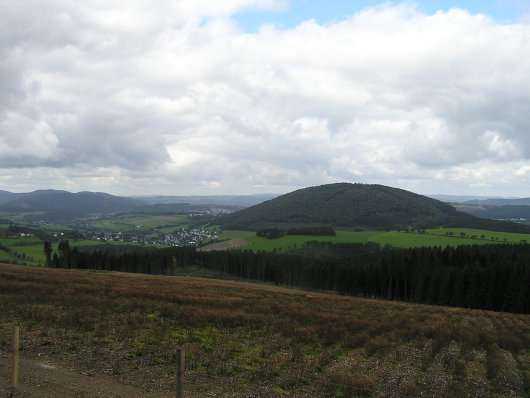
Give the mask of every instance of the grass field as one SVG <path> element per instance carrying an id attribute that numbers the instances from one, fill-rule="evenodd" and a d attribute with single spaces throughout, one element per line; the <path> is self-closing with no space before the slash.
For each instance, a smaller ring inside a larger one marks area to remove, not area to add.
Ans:
<path id="1" fill-rule="evenodd" d="M 474 229 L 458 228 L 441 228 L 437 229 L 429 229 L 425 233 L 440 236 L 446 236 L 449 234 L 457 238 L 472 238 L 473 241 L 482 240 L 488 243 L 495 243 L 499 242 L 504 243 L 520 243 L 524 241 L 530 244 L 530 234 L 523 234 L 502 232 L 498 232 Z"/>
<path id="2" fill-rule="evenodd" d="M 187 217 L 183 215 L 162 215 L 158 216 L 154 215 L 150 216 L 142 215 L 125 215 L 106 220 L 100 220 L 89 223 L 90 228 L 97 230 L 112 232 L 119 232 L 134 231 L 140 229 L 162 229 L 169 232 L 179 229 L 187 225 L 188 223 Z"/>
<path id="3" fill-rule="evenodd" d="M 6 252 L 2 250 L 0 250 L 0 263 L 4 262 L 5 263 L 11 263 L 20 261 L 14 254 Z"/>
<path id="4" fill-rule="evenodd" d="M 530 392 L 530 316 L 351 298 L 292 290 L 255 284 L 186 277 L 169 277 L 62 270 L 0 265 L 0 358 L 9 358 L 11 332 L 14 325 L 21 325 L 21 357 L 92 374 L 96 384 L 100 375 L 110 375 L 120 383 L 131 384 L 161 395 L 173 392 L 177 347 L 186 349 L 186 396 L 259 397 L 431 397 L 527 397 Z"/>
<path id="5" fill-rule="evenodd" d="M 345 231 L 336 231 L 336 236 L 293 236 L 289 235 L 276 239 L 268 239 L 259 237 L 254 233 L 246 231 L 224 231 L 221 237 L 238 238 L 244 238 L 252 244 L 249 249 L 253 251 L 279 251 L 284 252 L 296 247 L 300 248 L 306 241 L 318 241 L 338 243 L 356 243 L 375 242 L 383 246 L 388 244 L 395 247 L 408 248 L 416 247 L 449 246 L 469 245 L 499 243 L 520 243 L 525 240 L 530 243 L 530 235 L 496 232 L 481 230 L 446 228 L 425 230 L 425 233 L 410 232 L 384 231 L 363 231 L 359 232 Z M 486 237 L 481 240 L 481 236 Z"/>
<path id="6" fill-rule="evenodd" d="M 29 265 L 44 265 L 46 260 L 44 252 L 44 243 L 37 238 L 3 239 L 3 237 L 0 241 L 1 244 L 10 249 L 11 253 L 0 251 L 0 260 L 11 263 L 15 261 L 18 263 L 25 263 Z M 95 246 L 109 244 L 119 246 L 131 246 L 135 244 L 128 242 L 113 241 L 105 242 L 94 240 L 70 240 L 69 242 L 71 247 L 90 246 Z M 53 251 L 57 251 L 58 242 L 53 242 L 52 245 Z M 156 247 L 153 245 L 146 245 L 149 246 Z"/>

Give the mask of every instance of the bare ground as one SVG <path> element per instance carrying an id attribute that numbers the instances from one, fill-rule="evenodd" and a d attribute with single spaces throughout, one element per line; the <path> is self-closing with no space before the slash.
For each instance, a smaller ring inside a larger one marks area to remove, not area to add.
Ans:
<path id="1" fill-rule="evenodd" d="M 176 393 L 148 393 L 132 386 L 120 384 L 108 377 L 101 375 L 94 377 L 92 373 L 61 367 L 48 361 L 41 362 L 24 359 L 19 360 L 19 381 L 13 395 L 12 384 L 12 359 L 2 355 L 0 359 L 0 397 L 7 397 L 76 398 L 90 397 L 95 398 L 115 398 L 136 397 L 140 398 L 169 397 L 174 397 Z"/>
<path id="2" fill-rule="evenodd" d="M 227 241 L 219 242 L 204 246 L 197 250 L 202 251 L 206 251 L 225 250 L 234 248 L 238 248 L 245 247 L 251 245 L 249 242 L 242 238 L 232 239 Z"/>

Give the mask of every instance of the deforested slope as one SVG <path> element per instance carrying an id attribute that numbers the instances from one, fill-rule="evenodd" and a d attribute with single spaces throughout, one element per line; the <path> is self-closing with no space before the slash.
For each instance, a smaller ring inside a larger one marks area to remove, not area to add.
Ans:
<path id="1" fill-rule="evenodd" d="M 290 290 L 271 286 L 196 278 L 104 273 L 0 265 L 0 396 L 10 381 L 3 370 L 10 366 L 10 346 L 13 325 L 21 326 L 21 358 L 71 370 L 89 376 L 92 385 L 100 385 L 105 378 L 163 397 L 175 392 L 176 349 L 186 349 L 185 394 L 191 397 L 323 397 L 352 396 L 399 397 L 404 396 L 453 397 L 463 396 L 482 397 L 527 397 L 530 392 L 530 316 L 374 300 Z M 56 396 L 46 389 L 58 383 L 51 372 L 40 388 L 40 396 Z M 20 378 L 19 391 L 25 394 L 27 384 L 35 383 L 32 377 Z"/>

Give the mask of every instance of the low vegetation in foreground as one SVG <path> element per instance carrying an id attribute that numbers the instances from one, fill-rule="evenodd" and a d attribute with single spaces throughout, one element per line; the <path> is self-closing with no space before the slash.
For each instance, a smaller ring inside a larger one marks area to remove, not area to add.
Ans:
<path id="1" fill-rule="evenodd" d="M 165 392 L 173 391 L 177 347 L 186 349 L 186 392 L 191 396 L 244 397 L 384 397 L 395 396 L 418 397 L 527 397 L 530 393 L 530 316 L 354 298 L 305 292 L 254 284 L 185 277 L 171 277 L 35 268 L 0 264 L 0 356 L 8 357 L 12 326 L 21 325 L 21 356 L 61 364 L 91 375 L 108 374 L 125 384 L 134 384 L 148 391 Z"/>

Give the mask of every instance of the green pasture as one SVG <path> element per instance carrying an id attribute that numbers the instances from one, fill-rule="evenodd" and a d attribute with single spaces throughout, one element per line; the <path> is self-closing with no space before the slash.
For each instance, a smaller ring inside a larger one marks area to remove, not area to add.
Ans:
<path id="1" fill-rule="evenodd" d="M 30 265 L 44 265 L 46 260 L 44 252 L 44 242 L 39 240 L 38 238 L 27 238 L 13 239 L 0 239 L 0 243 L 12 251 L 9 253 L 0 249 L 0 262 L 11 262 L 16 261 L 20 263 L 26 263 Z M 133 245 L 131 242 L 116 242 L 118 241 L 105 242 L 94 240 L 69 240 L 70 247 L 93 246 L 109 244 L 119 246 Z M 59 242 L 53 242 L 52 245 L 53 250 L 55 253 Z M 25 255 L 24 259 L 17 256 L 17 255 L 21 256 Z M 21 245 L 22 241 L 26 244 Z"/>
<path id="2" fill-rule="evenodd" d="M 90 223 L 90 227 L 100 230 L 112 232 L 137 230 L 142 229 L 153 229 L 158 227 L 162 228 L 162 232 L 171 232 L 176 229 L 180 229 L 188 224 L 187 216 L 183 215 L 128 215 L 126 216 L 119 216 L 115 218 L 103 220 L 94 221 Z"/>
<path id="3" fill-rule="evenodd" d="M 347 231 L 336 231 L 336 236 L 295 236 L 287 235 L 281 238 L 271 240 L 257 236 L 253 233 L 245 231 L 224 231 L 222 236 L 242 237 L 251 243 L 251 247 L 245 248 L 254 251 L 285 251 L 296 248 L 300 248 L 305 242 L 312 241 L 339 243 L 358 243 L 375 242 L 382 246 L 389 245 L 402 248 L 446 246 L 474 245 L 510 243 L 515 244 L 525 240 L 530 243 L 530 235 L 466 229 L 443 228 L 441 229 L 428 230 L 423 233 L 416 232 L 378 231 L 363 231 L 359 232 Z M 453 232 L 452 236 L 445 233 Z M 466 234 L 461 237 L 461 233 Z M 486 238 L 481 239 L 482 235 Z"/>
<path id="4" fill-rule="evenodd" d="M 8 253 L 2 250 L 0 250 L 0 263 L 12 263 L 16 261 L 17 262 L 21 261 L 14 255 L 10 253 Z"/>
<path id="5" fill-rule="evenodd" d="M 475 244 L 479 244 L 479 241 L 485 241 L 485 243 L 521 243 L 523 240 L 530 244 L 530 234 L 525 234 L 502 232 L 497 232 L 477 229 L 455 228 L 441 228 L 426 230 L 427 234 L 442 236 L 446 236 L 450 234 L 456 239 L 471 239 Z"/>
<path id="6" fill-rule="evenodd" d="M 5 246 L 24 246 L 28 245 L 37 244 L 41 242 L 41 239 L 37 237 L 33 237 L 25 238 L 27 237 L 23 238 L 0 238 L 0 243 L 1 243 Z"/>
<path id="7" fill-rule="evenodd" d="M 253 232 L 241 230 L 225 230 L 219 235 L 218 240 L 227 240 L 241 238 L 245 238 L 250 237 L 255 235 L 255 233 Z"/>
<path id="8" fill-rule="evenodd" d="M 0 239 L 0 243 L 5 247 L 10 248 L 10 253 L 0 249 L 0 262 L 12 262 L 16 261 L 20 263 L 27 263 L 33 265 L 39 265 L 39 259 L 42 265 L 45 261 L 45 257 L 43 249 L 43 243 L 37 238 L 23 238 L 19 239 Z M 24 242 L 24 246 L 20 244 Z"/>

